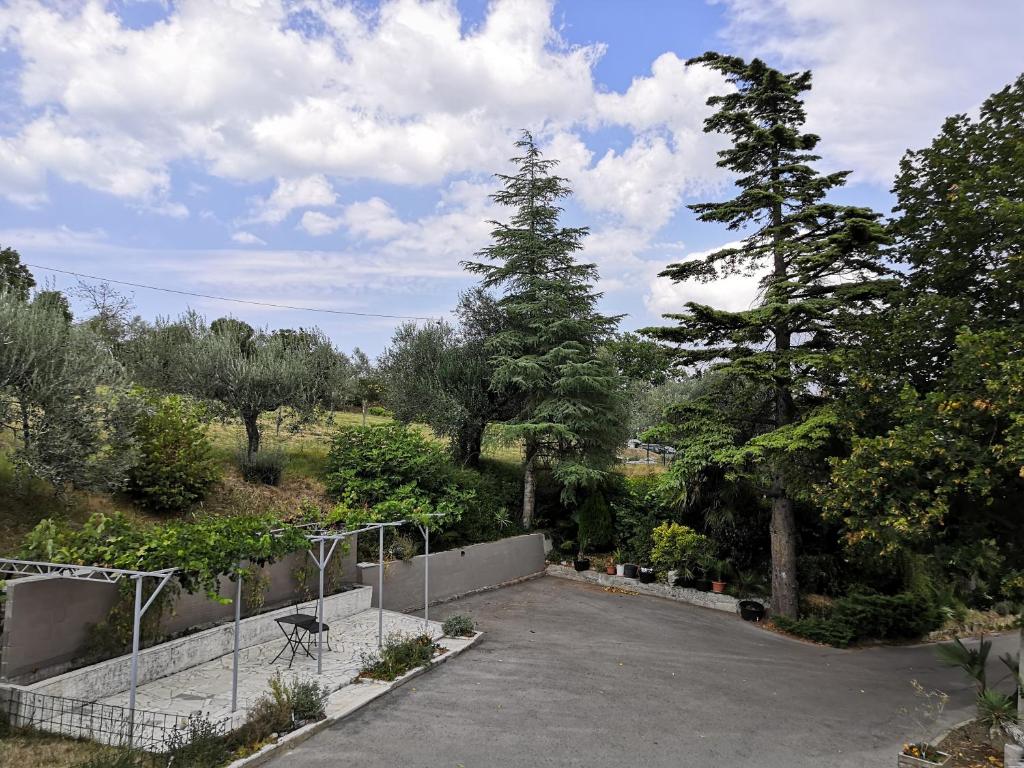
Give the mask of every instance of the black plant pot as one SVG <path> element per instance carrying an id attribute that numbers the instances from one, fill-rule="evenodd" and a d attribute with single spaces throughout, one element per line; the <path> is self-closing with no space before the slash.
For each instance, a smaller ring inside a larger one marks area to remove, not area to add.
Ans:
<path id="1" fill-rule="evenodd" d="M 748 621 L 759 622 L 765 617 L 765 608 L 761 603 L 750 600 L 743 600 L 739 602 L 739 609 L 742 619 Z"/>
<path id="2" fill-rule="evenodd" d="M 590 560 L 587 558 L 583 558 L 581 559 L 576 559 L 574 562 L 574 567 L 576 571 L 585 571 L 590 569 Z"/>
<path id="3" fill-rule="evenodd" d="M 638 565 L 632 564 L 624 564 L 623 571 L 623 575 L 628 578 L 637 578 L 639 569 Z"/>
<path id="4" fill-rule="evenodd" d="M 653 583 L 655 580 L 655 571 L 651 568 L 639 568 L 639 582 L 646 584 Z"/>

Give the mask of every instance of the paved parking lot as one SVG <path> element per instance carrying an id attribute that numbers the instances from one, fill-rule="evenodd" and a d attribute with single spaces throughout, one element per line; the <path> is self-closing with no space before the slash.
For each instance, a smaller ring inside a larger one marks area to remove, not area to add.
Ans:
<path id="1" fill-rule="evenodd" d="M 900 709 L 913 703 L 911 678 L 953 695 L 945 720 L 950 724 L 971 716 L 971 692 L 959 672 L 940 667 L 930 646 L 841 651 L 802 643 L 761 630 L 731 615 L 649 597 L 609 593 L 595 586 L 546 577 L 442 605 L 432 611 L 432 619 L 459 612 L 471 614 L 486 633 L 482 644 L 269 762 L 270 766 L 310 768 L 344 765 L 360 768 L 485 768 L 562 766 L 662 768 L 756 766 L 760 768 L 891 768 L 900 743 L 918 734 Z M 1016 635 L 997 637 L 993 657 L 1017 647 Z"/>

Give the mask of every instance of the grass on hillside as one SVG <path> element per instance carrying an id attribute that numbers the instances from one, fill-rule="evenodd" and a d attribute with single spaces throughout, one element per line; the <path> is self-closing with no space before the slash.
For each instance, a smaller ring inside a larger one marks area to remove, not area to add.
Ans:
<path id="1" fill-rule="evenodd" d="M 203 503 L 190 514 L 233 515 L 292 510 L 305 500 L 324 506 L 329 505 L 323 482 L 331 437 L 339 427 L 362 425 L 362 413 L 354 411 L 337 411 L 294 428 L 286 418 L 279 424 L 276 413 L 265 414 L 261 419 L 261 449 L 285 451 L 288 461 L 280 486 L 273 487 L 244 482 L 238 468 L 238 457 L 245 445 L 245 429 L 239 420 L 214 421 L 208 429 L 215 456 L 222 467 L 222 476 Z M 62 501 L 43 481 L 32 482 L 27 490 L 19 488 L 9 456 L 14 444 L 12 434 L 0 434 L 0 555 L 16 552 L 25 534 L 46 516 L 80 523 L 96 512 L 120 512 L 145 520 L 157 522 L 168 519 L 166 515 L 152 514 L 140 509 L 124 494 L 75 492 Z M 483 457 L 496 470 L 516 475 L 521 461 L 520 445 L 501 440 L 496 429 L 488 431 L 483 444 Z M 616 470 L 626 475 L 642 475 L 662 472 L 667 468 L 661 464 L 643 465 L 622 464 Z M 367 424 L 374 425 L 390 422 L 390 417 L 368 415 Z M 417 425 L 423 434 L 434 440 L 441 441 L 426 425 Z"/>
<path id="2" fill-rule="evenodd" d="M 16 731 L 0 741 L 0 768 L 74 768 L 89 759 L 112 753 L 111 749 L 92 742 L 31 731 Z"/>

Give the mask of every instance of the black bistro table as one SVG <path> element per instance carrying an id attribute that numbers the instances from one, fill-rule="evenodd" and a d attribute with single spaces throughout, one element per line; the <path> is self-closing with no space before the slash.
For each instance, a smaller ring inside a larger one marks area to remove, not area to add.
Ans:
<path id="1" fill-rule="evenodd" d="M 290 669 L 295 657 L 300 650 L 311 658 L 315 658 L 311 651 L 321 627 L 318 622 L 316 616 L 297 612 L 292 614 L 276 618 L 275 620 L 285 637 L 286 644 L 270 664 L 274 663 L 286 652 L 291 651 L 288 667 Z M 322 627 L 323 633 L 328 635 L 326 646 L 330 651 L 329 638 L 329 625 L 323 623 Z"/>

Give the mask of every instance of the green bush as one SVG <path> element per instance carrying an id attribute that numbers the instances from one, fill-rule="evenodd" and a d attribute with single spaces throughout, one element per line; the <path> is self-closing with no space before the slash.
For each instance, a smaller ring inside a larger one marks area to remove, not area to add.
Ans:
<path id="1" fill-rule="evenodd" d="M 465 615 L 457 614 L 449 617 L 443 622 L 442 628 L 445 635 L 449 637 L 463 637 L 473 635 L 475 627 L 473 619 Z"/>
<path id="2" fill-rule="evenodd" d="M 599 491 L 594 491 L 587 494 L 585 498 L 576 511 L 575 515 L 578 527 L 578 534 L 580 541 L 587 541 L 588 545 L 599 551 L 612 543 L 614 536 L 614 526 L 611 511 L 603 493 Z"/>
<path id="3" fill-rule="evenodd" d="M 691 528 L 674 522 L 664 522 L 652 531 L 652 546 L 649 561 L 662 573 L 676 569 L 682 578 L 693 578 L 698 570 L 707 563 L 712 553 L 712 544 L 708 537 L 698 533 Z"/>
<path id="4" fill-rule="evenodd" d="M 784 631 L 817 642 L 842 648 L 846 647 L 855 640 L 856 636 L 852 629 L 846 625 L 833 620 L 810 617 L 795 620 L 780 616 L 772 618 L 775 625 Z"/>
<path id="5" fill-rule="evenodd" d="M 260 483 L 265 485 L 276 486 L 280 483 L 287 461 L 287 455 L 280 449 L 265 449 L 251 454 L 244 450 L 240 450 L 238 459 L 242 475 L 247 482 Z"/>
<path id="6" fill-rule="evenodd" d="M 400 633 L 392 633 L 385 638 L 382 648 L 377 651 L 361 654 L 362 669 L 361 675 L 382 681 L 392 681 L 415 668 L 427 665 L 432 660 L 437 646 L 428 634 L 413 636 Z"/>
<path id="7" fill-rule="evenodd" d="M 142 394 L 143 406 L 134 422 L 133 432 L 139 444 L 140 460 L 129 472 L 128 492 L 143 506 L 158 512 L 177 512 L 185 510 L 203 499 L 209 489 L 217 480 L 218 470 L 206 432 L 202 407 L 178 395 L 161 396 Z"/>
<path id="8" fill-rule="evenodd" d="M 660 478 L 655 475 L 640 475 L 623 478 L 621 484 L 609 498 L 614 520 L 616 541 L 626 561 L 641 564 L 649 562 L 652 545 L 652 532 L 661 523 L 672 516 L 663 506 L 659 497 Z"/>
<path id="9" fill-rule="evenodd" d="M 231 744 L 236 747 L 254 747 L 266 741 L 274 734 L 281 735 L 294 729 L 299 722 L 323 719 L 329 691 L 313 680 L 301 680 L 294 676 L 289 682 L 278 672 L 268 680 L 268 691 L 261 695 L 250 708 L 245 723 L 230 736 Z"/>
<path id="10" fill-rule="evenodd" d="M 393 415 L 391 411 L 384 407 L 380 406 L 371 406 L 368 411 L 370 415 L 374 415 L 374 416 L 391 418 Z"/>
<path id="11" fill-rule="evenodd" d="M 229 756 L 229 750 L 220 727 L 214 724 L 203 713 L 192 713 L 183 726 L 173 729 L 167 739 L 167 756 L 171 765 L 189 766 L 191 768 L 218 768 L 226 762 Z"/>
<path id="12" fill-rule="evenodd" d="M 849 626 L 859 639 L 893 640 L 918 638 L 941 626 L 942 622 L 941 614 L 937 607 L 929 601 L 911 593 L 901 593 L 896 595 L 853 594 L 835 601 L 833 607 L 832 620 Z"/>
<path id="13" fill-rule="evenodd" d="M 942 625 L 941 611 L 931 602 L 911 593 L 902 593 L 895 595 L 855 594 L 833 601 L 830 616 L 807 616 L 794 620 L 783 617 L 773 617 L 774 623 L 783 630 L 818 642 L 844 647 L 854 642 L 866 640 L 897 640 L 918 638 Z"/>

